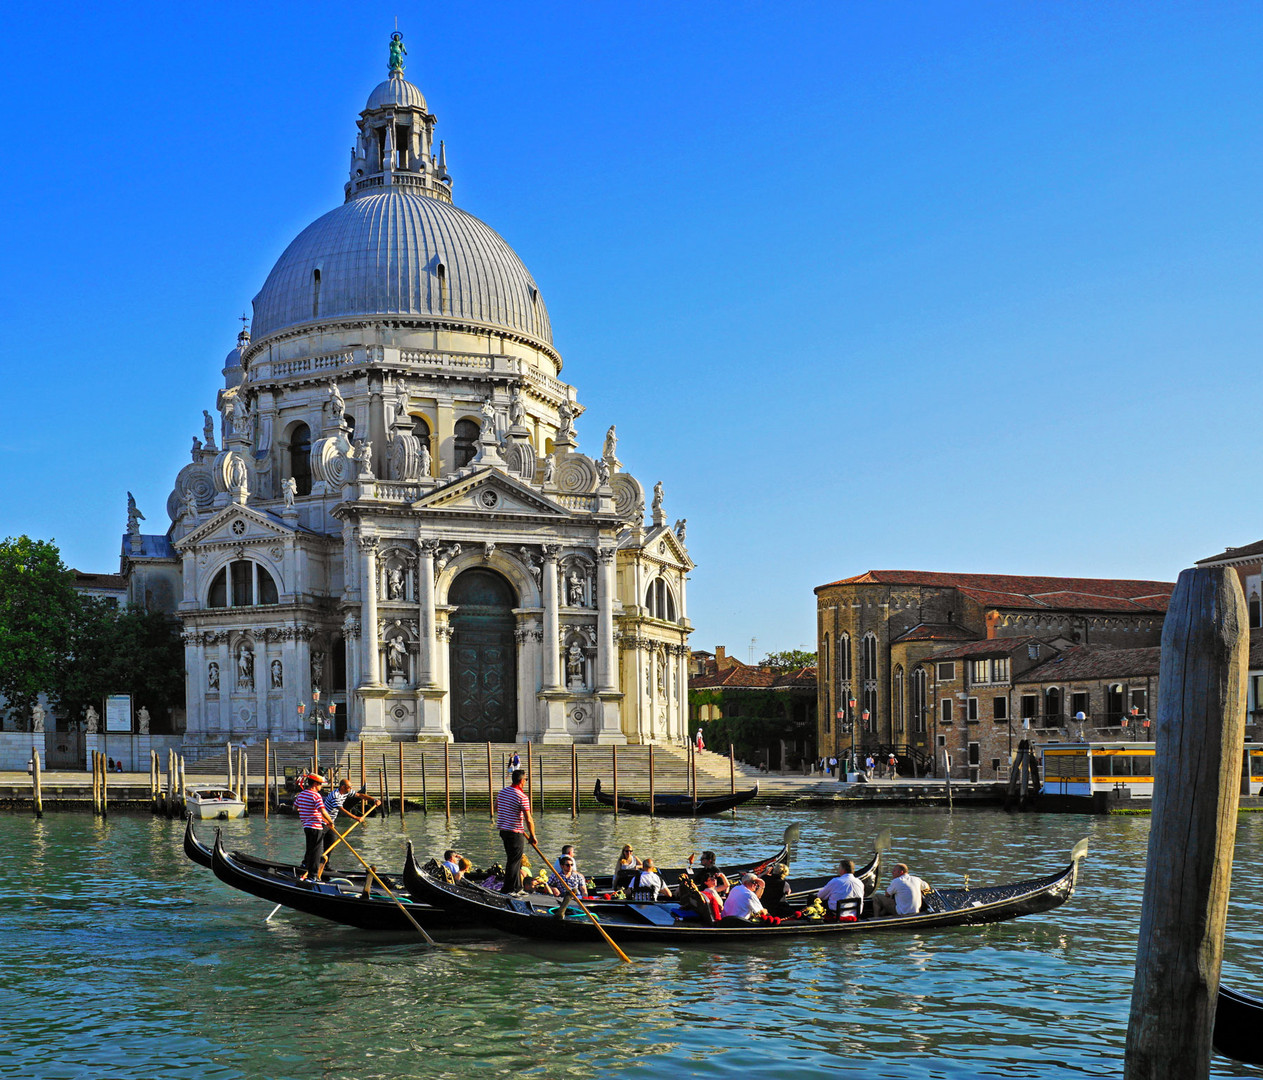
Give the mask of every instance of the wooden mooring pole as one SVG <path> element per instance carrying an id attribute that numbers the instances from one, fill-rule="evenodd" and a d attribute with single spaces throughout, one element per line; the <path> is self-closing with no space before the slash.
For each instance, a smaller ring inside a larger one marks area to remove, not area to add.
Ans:
<path id="1" fill-rule="evenodd" d="M 650 817 L 655 817 L 655 763 L 654 746 L 651 742 L 649 746 L 648 775 L 649 787 L 649 813 Z"/>
<path id="2" fill-rule="evenodd" d="M 445 805 L 445 814 L 446 820 L 450 821 L 451 813 L 450 772 L 450 743 L 444 742 L 443 746 L 444 754 L 443 765 L 444 763 L 444 783 Z"/>
<path id="3" fill-rule="evenodd" d="M 42 819 L 43 813 L 41 778 L 41 765 L 39 752 L 37 748 L 32 749 L 32 778 L 34 811 L 36 819 Z"/>
<path id="4" fill-rule="evenodd" d="M 405 820 L 405 798 L 404 775 L 404 756 L 403 743 L 401 740 L 398 744 L 399 793 L 399 803 L 401 822 Z"/>
<path id="5" fill-rule="evenodd" d="M 619 811 L 618 802 L 618 757 L 617 746 L 612 746 L 612 772 L 613 808 L 614 814 L 617 819 Z"/>
<path id="6" fill-rule="evenodd" d="M 577 745 L 572 742 L 571 767 L 571 809 L 572 819 L 577 818 L 578 806 L 577 779 L 578 771 Z"/>
<path id="7" fill-rule="evenodd" d="M 1124 1080 L 1197 1079 L 1208 1077 L 1235 837 L 1243 747 L 1249 642 L 1248 612 L 1237 574 L 1229 567 L 1186 569 L 1180 575 L 1163 624 L 1155 743 L 1154 790 L 1136 967 L 1126 1044 Z"/>
<path id="8" fill-rule="evenodd" d="M 264 758 L 264 791 L 263 806 L 265 823 L 269 818 L 269 806 L 271 798 L 272 784 L 272 779 L 270 765 L 271 758 L 270 737 L 265 737 Z"/>
<path id="9" fill-rule="evenodd" d="M 489 798 L 489 814 L 490 820 L 495 821 L 495 797 L 492 773 L 492 759 L 491 744 L 489 740 L 486 745 L 487 774 L 487 778 Z"/>

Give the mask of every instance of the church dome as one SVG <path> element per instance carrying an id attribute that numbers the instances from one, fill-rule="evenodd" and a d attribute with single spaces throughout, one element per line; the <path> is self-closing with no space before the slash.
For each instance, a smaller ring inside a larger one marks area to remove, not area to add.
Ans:
<path id="1" fill-rule="evenodd" d="M 403 316 L 469 324 L 521 334 L 551 348 L 552 336 L 546 308 L 530 273 L 502 237 L 480 220 L 446 202 L 391 186 L 353 198 L 305 228 L 281 255 L 254 301 L 253 340 L 257 343 L 267 335 L 306 323 L 370 316 Z"/>
<path id="2" fill-rule="evenodd" d="M 389 78 L 378 85 L 369 96 L 364 112 L 385 108 L 416 108 L 426 112 L 427 107 L 425 99 L 418 87 L 405 79 L 400 71 L 394 71 Z"/>

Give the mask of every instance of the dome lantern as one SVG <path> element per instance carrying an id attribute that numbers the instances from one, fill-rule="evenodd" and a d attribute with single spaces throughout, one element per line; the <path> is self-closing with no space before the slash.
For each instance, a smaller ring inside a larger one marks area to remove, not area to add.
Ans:
<path id="1" fill-rule="evenodd" d="M 403 56 L 407 54 L 398 30 L 391 37 L 388 78 L 372 91 L 357 123 L 358 135 L 351 153 L 350 177 L 345 187 L 347 201 L 395 186 L 442 201 L 451 202 L 451 180 L 444 163 L 433 152 L 433 132 L 437 117 L 429 113 L 422 91 L 404 77 Z"/>

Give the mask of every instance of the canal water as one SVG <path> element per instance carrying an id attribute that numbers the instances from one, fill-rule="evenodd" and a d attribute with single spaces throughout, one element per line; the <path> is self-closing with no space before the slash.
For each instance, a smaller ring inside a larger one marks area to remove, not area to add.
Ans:
<path id="1" fill-rule="evenodd" d="M 1149 818 L 1011 815 L 996 811 L 863 810 L 791 812 L 767 809 L 696 822 L 548 813 L 539 822 L 541 844 L 549 853 L 574 840 L 587 872 L 608 871 L 623 841 L 670 864 L 706 847 L 736 861 L 774 851 L 786 824 L 803 823 L 795 872 L 826 873 L 843 854 L 864 857 L 882 827 L 894 834 L 889 860 L 902 860 L 934 884 L 997 882 L 1060 868 L 1075 840 L 1087 835 L 1092 845 L 1080 888 L 1069 903 L 1051 913 L 990 927 L 771 945 L 716 952 L 700 948 L 640 947 L 627 967 L 600 948 L 488 939 L 460 949 L 429 949 L 409 935 L 373 935 L 285 911 L 267 923 L 268 904 L 228 889 L 183 857 L 179 824 L 143 816 L 0 816 L 0 929 L 4 966 L 0 989 L 0 1074 L 43 1078 L 166 1077 L 228 1078 L 647 1077 L 1095 1077 L 1120 1075 L 1139 914 Z M 1249 990 L 1263 988 L 1263 814 L 1241 815 L 1224 968 L 1226 982 Z M 498 860 L 502 850 L 484 814 L 416 815 L 361 827 L 357 846 L 382 866 L 400 866 L 405 834 L 426 854 L 455 846 L 479 864 Z M 298 859 L 303 842 L 294 818 L 226 823 L 227 846 Z M 1216 1077 L 1259 1073 L 1216 1056 Z"/>

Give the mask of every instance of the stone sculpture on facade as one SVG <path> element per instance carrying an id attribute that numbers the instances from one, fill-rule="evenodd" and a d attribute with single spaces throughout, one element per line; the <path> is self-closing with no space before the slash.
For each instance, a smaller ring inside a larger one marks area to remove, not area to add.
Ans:
<path id="1" fill-rule="evenodd" d="M 311 681 L 313 687 L 320 687 L 323 682 L 323 672 L 325 655 L 323 651 L 313 651 L 310 659 Z"/>
<path id="2" fill-rule="evenodd" d="M 387 598 L 391 600 L 398 600 L 403 598 L 404 590 L 404 578 L 403 571 L 398 567 L 392 567 L 388 570 L 387 577 Z"/>
<path id="3" fill-rule="evenodd" d="M 664 496 L 663 483 L 659 481 L 655 483 L 653 490 L 652 511 L 656 513 L 660 512 L 663 507 Z"/>
<path id="4" fill-rule="evenodd" d="M 567 401 L 563 401 L 558 409 L 558 414 L 561 425 L 559 433 L 559 440 L 573 441 L 576 435 L 573 423 L 575 413 Z"/>
<path id="5" fill-rule="evenodd" d="M 211 692 L 218 693 L 220 686 L 220 667 L 217 662 L 211 661 L 208 666 L 207 678 L 208 690 Z"/>
<path id="6" fill-rule="evenodd" d="M 581 686 L 584 682 L 584 659 L 582 650 L 578 643 L 572 643 L 567 650 L 567 669 L 568 681 L 571 686 Z"/>
<path id="7" fill-rule="evenodd" d="M 604 457 L 596 460 L 595 465 L 599 487 L 606 487 L 609 483 L 611 472 L 610 464 Z"/>
<path id="8" fill-rule="evenodd" d="M 585 587 L 583 578 L 576 569 L 572 569 L 568 578 L 567 598 L 570 606 L 575 607 L 584 606 Z"/>
<path id="9" fill-rule="evenodd" d="M 248 442 L 252 442 L 254 437 L 255 417 L 253 412 L 249 407 L 248 402 L 242 401 L 235 412 L 233 422 L 234 429 L 237 435 Z"/>
<path id="10" fill-rule="evenodd" d="M 405 69 L 403 58 L 407 52 L 402 40 L 402 35 L 396 31 L 391 36 L 389 47 L 389 62 L 388 71 L 392 74 L 396 72 L 402 73 Z"/>
<path id="11" fill-rule="evenodd" d="M 457 543 L 440 546 L 435 558 L 435 566 L 436 574 L 442 571 L 450 560 L 458 556 L 461 552 L 461 545 Z"/>
<path id="12" fill-rule="evenodd" d="M 214 434 L 214 422 L 208 410 L 203 410 L 204 422 L 204 426 L 203 430 L 206 449 L 213 452 L 216 448 Z"/>
<path id="13" fill-rule="evenodd" d="M 372 479 L 372 463 L 373 447 L 366 437 L 355 441 L 352 457 L 359 462 L 359 479 Z"/>
<path id="14" fill-rule="evenodd" d="M 387 644 L 388 668 L 392 676 L 398 675 L 402 676 L 406 675 L 407 663 L 407 646 L 405 638 L 401 634 L 391 638 Z"/>
<path id="15" fill-rule="evenodd" d="M 194 461 L 198 460 L 202 447 L 202 440 L 193 435 L 191 452 Z"/>
<path id="16" fill-rule="evenodd" d="M 244 503 L 249 496 L 248 479 L 248 472 L 244 459 L 236 453 L 229 453 L 226 472 L 227 489 L 238 502 Z"/>
<path id="17" fill-rule="evenodd" d="M 297 494 L 297 483 L 295 478 L 291 476 L 283 479 L 281 486 L 285 509 L 294 509 L 295 501 Z"/>
<path id="18" fill-rule="evenodd" d="M 42 706 L 37 703 L 32 710 L 32 732 L 44 732 L 45 712 Z"/>
<path id="19" fill-rule="evenodd" d="M 331 379 L 329 383 L 329 410 L 331 416 L 337 425 L 342 425 L 345 410 L 345 402 L 338 388 L 336 380 Z"/>
<path id="20" fill-rule="evenodd" d="M 237 689 L 242 690 L 254 690 L 254 653 L 249 644 L 242 644 L 239 648 L 237 656 Z"/>
<path id="21" fill-rule="evenodd" d="M 395 423 L 399 424 L 405 421 L 407 417 L 407 411 L 409 403 L 409 396 L 407 388 L 401 381 L 396 391 L 395 412 Z"/>
<path id="22" fill-rule="evenodd" d="M 615 425 L 611 425 L 608 430 L 605 437 L 603 452 L 603 458 L 608 461 L 616 460 L 617 438 Z"/>
<path id="23" fill-rule="evenodd" d="M 509 414 L 511 426 L 518 427 L 522 426 L 525 416 L 525 407 L 522 399 L 520 387 L 514 387 L 511 401 Z"/>
<path id="24" fill-rule="evenodd" d="M 677 537 L 681 542 L 685 542 L 687 519 L 682 518 L 677 520 L 674 527 L 674 531 Z"/>
<path id="25" fill-rule="evenodd" d="M 85 717 L 86 729 L 88 733 L 97 733 L 99 729 L 99 715 L 96 709 L 91 705 L 86 709 Z"/>
<path id="26" fill-rule="evenodd" d="M 279 689 L 283 688 L 283 666 L 282 662 L 279 658 L 272 660 L 270 667 L 270 680 L 272 689 Z"/>
<path id="27" fill-rule="evenodd" d="M 146 706 L 141 706 L 137 714 L 138 733 L 142 735 L 146 735 L 150 734 L 150 729 L 151 717 L 149 711 Z"/>
<path id="28" fill-rule="evenodd" d="M 199 513 L 197 498 L 195 493 L 190 487 L 185 493 L 182 500 L 183 508 L 183 513 L 187 521 L 191 524 L 197 521 Z"/>
<path id="29" fill-rule="evenodd" d="M 144 516 L 139 510 L 133 495 L 130 491 L 127 494 L 127 515 L 128 517 L 127 528 L 129 535 L 136 536 L 140 535 L 139 521 L 144 520 Z"/>
<path id="30" fill-rule="evenodd" d="M 420 440 L 419 463 L 419 473 L 422 479 L 430 477 L 432 466 L 431 454 L 428 444 L 428 440 Z"/>
<path id="31" fill-rule="evenodd" d="M 480 407 L 480 411 L 482 418 L 480 436 L 494 436 L 495 432 L 495 411 L 492 398 L 489 394 L 483 401 Z"/>
<path id="32" fill-rule="evenodd" d="M 542 481 L 542 485 L 552 485 L 554 482 L 556 463 L 554 455 L 550 453 L 544 457 L 544 471 Z"/>

